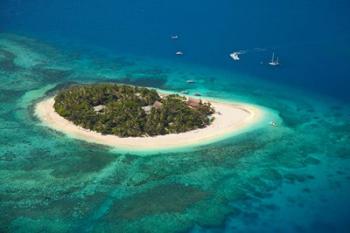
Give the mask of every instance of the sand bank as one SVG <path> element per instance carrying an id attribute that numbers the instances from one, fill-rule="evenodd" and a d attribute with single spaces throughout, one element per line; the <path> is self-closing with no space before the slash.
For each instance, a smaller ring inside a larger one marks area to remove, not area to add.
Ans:
<path id="1" fill-rule="evenodd" d="M 189 131 L 184 133 L 163 135 L 152 137 L 133 137 L 123 138 L 112 135 L 103 135 L 97 132 L 85 129 L 76 125 L 57 114 L 54 109 L 54 97 L 39 102 L 35 107 L 35 113 L 40 120 L 47 126 L 51 128 L 64 133 L 74 138 L 117 148 L 135 150 L 142 150 L 167 149 L 208 143 L 215 140 L 242 130 L 254 124 L 259 122 L 263 114 L 262 110 L 255 106 L 241 103 L 226 103 L 215 101 L 210 101 L 216 112 L 214 115 L 215 119 L 211 124 L 205 128 Z"/>

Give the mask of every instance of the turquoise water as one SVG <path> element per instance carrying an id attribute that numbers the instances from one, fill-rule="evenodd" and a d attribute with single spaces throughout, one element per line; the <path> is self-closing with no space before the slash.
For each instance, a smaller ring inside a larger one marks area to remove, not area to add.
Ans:
<path id="1" fill-rule="evenodd" d="M 116 56 L 99 56 L 92 52 L 59 49 L 37 40 L 12 34 L 0 34 L 0 41 L 0 197 L 0 232 L 202 232 L 346 232 L 349 228 L 350 204 L 348 197 L 350 190 L 350 106 L 338 100 L 312 94 L 235 72 L 161 59 L 128 55 Z M 209 145 L 202 145 L 187 151 L 154 152 L 145 157 L 73 139 L 43 126 L 33 114 L 33 105 L 57 89 L 73 82 L 113 81 L 153 87 L 171 91 L 187 90 L 191 93 L 199 92 L 206 96 L 228 100 L 244 101 L 273 109 L 280 119 L 279 127 L 275 128 L 266 124 L 260 127 Z M 190 85 L 186 83 L 187 78 L 197 80 L 196 84 Z"/>

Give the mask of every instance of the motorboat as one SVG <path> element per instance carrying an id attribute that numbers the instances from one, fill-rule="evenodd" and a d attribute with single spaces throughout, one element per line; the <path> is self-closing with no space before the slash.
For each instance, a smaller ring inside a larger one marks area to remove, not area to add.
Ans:
<path id="1" fill-rule="evenodd" d="M 237 61 L 240 60 L 239 54 L 241 53 L 238 52 L 234 52 L 230 54 L 230 56 L 233 60 Z"/>

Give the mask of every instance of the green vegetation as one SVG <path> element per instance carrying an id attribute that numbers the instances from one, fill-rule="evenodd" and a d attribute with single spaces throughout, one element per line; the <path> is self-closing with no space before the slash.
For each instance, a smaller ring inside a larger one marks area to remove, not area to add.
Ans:
<path id="1" fill-rule="evenodd" d="M 212 119 L 210 115 L 214 114 L 214 110 L 209 103 L 204 103 L 194 99 L 187 101 L 186 98 L 178 95 L 168 95 L 162 98 L 158 94 L 155 90 L 140 87 L 114 84 L 93 84 L 89 85 L 76 85 L 60 91 L 56 96 L 54 107 L 56 112 L 63 117 L 84 128 L 99 132 L 103 134 L 113 134 L 122 137 L 148 136 L 161 135 L 172 133 L 178 133 L 205 127 L 211 123 Z"/>

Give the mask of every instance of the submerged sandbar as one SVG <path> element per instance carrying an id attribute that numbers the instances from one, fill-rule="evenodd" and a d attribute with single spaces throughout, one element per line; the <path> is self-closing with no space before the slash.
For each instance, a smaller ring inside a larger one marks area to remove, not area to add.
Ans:
<path id="1" fill-rule="evenodd" d="M 72 122 L 64 118 L 57 113 L 54 108 L 55 99 L 52 97 L 39 102 L 35 107 L 35 114 L 46 126 L 66 134 L 71 137 L 89 142 L 122 149 L 135 150 L 147 150 L 168 149 L 208 143 L 219 139 L 228 135 L 236 133 L 259 122 L 262 118 L 263 114 L 263 110 L 256 106 L 243 103 L 230 103 L 208 100 L 201 98 L 204 101 L 209 101 L 215 110 L 214 116 L 215 118 L 211 124 L 204 128 L 176 134 L 171 134 L 148 137 L 120 137 L 113 135 L 106 135 L 77 126 Z"/>

